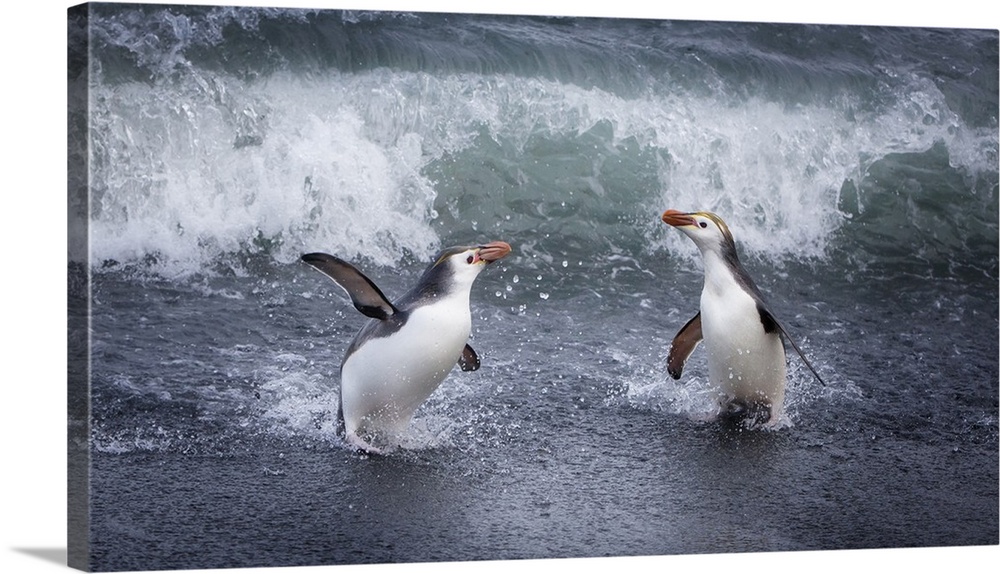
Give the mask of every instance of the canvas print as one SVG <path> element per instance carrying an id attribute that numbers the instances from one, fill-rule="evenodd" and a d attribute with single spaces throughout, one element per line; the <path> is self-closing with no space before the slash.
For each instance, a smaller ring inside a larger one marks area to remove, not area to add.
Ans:
<path id="1" fill-rule="evenodd" d="M 69 141 L 69 563 L 82 570 L 111 571 L 998 545 L 998 32 L 991 30 L 94 3 L 68 10 Z"/>

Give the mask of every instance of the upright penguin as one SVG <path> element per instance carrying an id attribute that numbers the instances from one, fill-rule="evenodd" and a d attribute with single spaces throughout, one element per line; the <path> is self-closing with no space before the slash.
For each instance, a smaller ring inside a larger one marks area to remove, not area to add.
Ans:
<path id="1" fill-rule="evenodd" d="M 365 324 L 348 347 L 341 366 L 341 381 L 338 417 L 346 440 L 359 449 L 376 453 L 393 446 L 409 423 L 415 411 L 439 385 L 457 362 L 464 371 L 474 371 L 481 365 L 477 354 L 467 343 L 471 331 L 470 294 L 472 283 L 486 265 L 510 254 L 511 246 L 500 240 L 485 245 L 448 248 L 439 253 L 435 262 L 427 268 L 415 286 L 392 304 L 372 281 L 349 263 L 326 253 L 311 253 L 302 256 L 302 260 L 327 275 L 345 290 L 358 310 L 372 319 Z"/>
<path id="2" fill-rule="evenodd" d="M 699 311 L 674 337 L 668 357 L 668 371 L 674 379 L 680 378 L 685 362 L 698 344 L 704 339 L 708 355 L 709 379 L 718 389 L 722 415 L 754 426 L 761 424 L 772 426 L 778 422 L 783 408 L 786 382 L 785 355 L 782 336 L 789 342 L 821 384 L 825 384 L 802 352 L 768 308 L 761 293 L 739 261 L 733 237 L 726 223 L 715 214 L 706 212 L 685 213 L 668 209 L 661 217 L 664 222 L 678 229 L 694 241 L 701 253 L 704 263 L 704 282 Z"/>

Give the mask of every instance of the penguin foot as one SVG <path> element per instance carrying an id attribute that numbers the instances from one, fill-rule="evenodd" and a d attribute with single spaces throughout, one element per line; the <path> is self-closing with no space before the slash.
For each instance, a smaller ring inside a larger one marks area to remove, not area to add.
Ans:
<path id="1" fill-rule="evenodd" d="M 385 450 L 372 445 L 355 434 L 351 433 L 347 433 L 344 437 L 349 446 L 353 448 L 356 454 L 375 455 L 385 455 Z"/>
<path id="2" fill-rule="evenodd" d="M 743 399 L 733 399 L 723 404 L 719 419 L 724 425 L 736 428 L 751 430 L 765 427 L 770 421 L 772 417 L 772 410 L 769 402 L 755 401 L 750 401 Z"/>

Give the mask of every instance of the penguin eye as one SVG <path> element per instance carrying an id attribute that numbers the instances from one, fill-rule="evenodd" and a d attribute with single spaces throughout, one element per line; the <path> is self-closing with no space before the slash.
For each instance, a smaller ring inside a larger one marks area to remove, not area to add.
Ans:
<path id="1" fill-rule="evenodd" d="M 469 255 L 466 260 L 468 264 L 472 264 L 474 261 L 474 257 L 473 255 Z"/>
<path id="2" fill-rule="evenodd" d="M 708 225 L 705 221 L 701 221 L 700 223 L 699 221 L 699 226 L 704 229 L 705 227 L 706 229 Z"/>

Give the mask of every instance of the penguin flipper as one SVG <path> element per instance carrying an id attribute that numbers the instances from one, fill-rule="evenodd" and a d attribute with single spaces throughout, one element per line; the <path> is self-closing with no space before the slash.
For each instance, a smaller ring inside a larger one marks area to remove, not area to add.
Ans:
<path id="1" fill-rule="evenodd" d="M 477 354 L 470 345 L 466 344 L 458 361 L 458 363 L 463 371 L 469 372 L 478 370 L 480 367 L 480 360 Z"/>
<path id="2" fill-rule="evenodd" d="M 758 303 L 757 308 L 764 326 L 765 332 L 779 331 L 784 338 L 791 346 L 820 383 L 823 387 L 827 385 L 807 358 L 802 350 L 798 346 L 780 322 L 762 305 Z"/>
<path id="3" fill-rule="evenodd" d="M 703 337 L 701 320 L 699 312 L 681 328 L 672 341 L 670 350 L 668 356 L 668 373 L 675 379 L 679 379 L 682 373 L 685 362 L 701 341 Z"/>
<path id="4" fill-rule="evenodd" d="M 359 270 L 347 262 L 326 253 L 310 253 L 302 256 L 301 260 L 320 271 L 337 283 L 347 293 L 356 309 L 365 315 L 376 319 L 385 320 L 398 311 L 374 283 Z"/>

